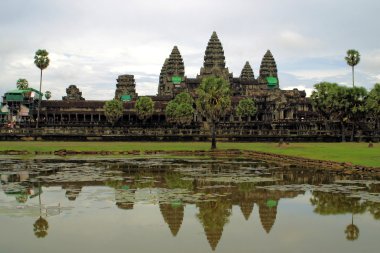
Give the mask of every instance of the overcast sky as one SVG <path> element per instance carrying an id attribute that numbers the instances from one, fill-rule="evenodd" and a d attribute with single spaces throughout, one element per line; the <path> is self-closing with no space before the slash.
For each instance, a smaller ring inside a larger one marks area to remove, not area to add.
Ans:
<path id="1" fill-rule="evenodd" d="M 343 85 L 351 85 L 351 70 L 346 64 L 344 57 L 348 49 L 357 49 L 361 54 L 361 61 L 356 68 L 357 84 L 371 89 L 375 83 L 380 81 L 380 50 L 379 19 L 380 1 L 370 0 L 177 0 L 0 0 L 0 94 L 15 87 L 17 79 L 26 78 L 32 87 L 39 88 L 39 71 L 33 63 L 36 49 L 47 49 L 51 61 L 49 66 L 44 72 L 42 91 L 51 90 L 54 99 L 61 99 L 65 94 L 65 89 L 71 84 L 77 85 L 86 99 L 113 99 L 117 76 L 123 74 L 134 74 L 137 85 L 137 92 L 141 95 L 157 93 L 159 72 L 166 57 L 168 57 L 174 45 L 178 46 L 185 63 L 185 74 L 189 77 L 195 77 L 203 63 L 204 52 L 212 32 L 216 31 L 224 48 L 227 66 L 234 76 L 239 76 L 245 61 L 249 61 L 257 78 L 261 60 L 267 49 L 271 50 L 278 65 L 280 85 L 283 89 L 297 88 L 306 90 L 309 94 L 314 84 L 321 81 L 337 82 Z"/>

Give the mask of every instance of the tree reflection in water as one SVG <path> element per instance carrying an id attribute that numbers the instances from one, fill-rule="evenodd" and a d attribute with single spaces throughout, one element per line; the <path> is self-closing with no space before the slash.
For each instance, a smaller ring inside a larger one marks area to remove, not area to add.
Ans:
<path id="1" fill-rule="evenodd" d="M 49 227 L 48 222 L 48 221 L 40 216 L 35 222 L 33 225 L 34 229 L 34 233 L 37 238 L 42 238 L 46 237 L 48 233 L 47 231 Z"/>

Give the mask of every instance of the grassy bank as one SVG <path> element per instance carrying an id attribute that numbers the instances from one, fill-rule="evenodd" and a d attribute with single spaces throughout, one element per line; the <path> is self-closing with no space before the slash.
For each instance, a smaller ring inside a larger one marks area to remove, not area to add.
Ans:
<path id="1" fill-rule="evenodd" d="M 354 164 L 367 166 L 380 167 L 380 144 L 374 144 L 374 148 L 368 148 L 368 143 L 292 143 L 279 147 L 277 143 L 224 143 L 220 142 L 217 149 L 232 149 L 251 150 L 279 154 L 303 157 L 308 158 L 341 162 L 345 162 Z M 178 150 L 182 151 L 201 150 L 209 150 L 211 143 L 203 142 L 47 142 L 43 141 L 39 142 L 0 142 L 0 151 L 9 150 L 23 150 L 31 152 L 38 151 L 54 151 L 64 149 L 78 151 L 125 151 L 138 150 L 142 151 L 153 150 L 158 150 L 173 151 Z"/>

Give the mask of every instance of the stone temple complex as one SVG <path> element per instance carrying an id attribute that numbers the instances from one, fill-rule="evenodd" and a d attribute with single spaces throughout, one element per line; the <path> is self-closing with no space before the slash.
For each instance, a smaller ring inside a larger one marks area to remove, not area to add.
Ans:
<path id="1" fill-rule="evenodd" d="M 155 104 L 154 114 L 145 123 L 136 116 L 135 103 L 137 98 L 135 77 L 130 73 L 118 76 L 114 98 L 123 101 L 125 110 L 123 116 L 113 128 L 107 121 L 103 108 L 105 101 L 85 100 L 77 86 L 71 85 L 66 89 L 67 95 L 60 100 L 42 100 L 41 105 L 41 129 L 37 135 L 33 130 L 37 116 L 36 97 L 30 97 L 31 91 L 21 92 L 17 94 L 9 92 L 4 95 L 1 106 L 0 121 L 6 124 L 11 121 L 15 122 L 18 129 L 14 129 L 12 133 L 4 132 L 3 139 L 21 138 L 31 136 L 49 139 L 97 139 L 138 140 L 142 139 L 157 140 L 207 140 L 210 132 L 202 117 L 195 112 L 192 124 L 180 127 L 166 121 L 165 112 L 166 105 L 178 94 L 184 91 L 188 92 L 195 98 L 195 92 L 204 78 L 210 76 L 222 77 L 229 83 L 232 95 L 232 111 L 219 123 L 217 136 L 225 140 L 277 140 L 281 139 L 311 141 L 338 141 L 340 137 L 340 127 L 339 122 L 331 122 L 328 128 L 318 113 L 313 110 L 310 98 L 306 97 L 306 92 L 301 90 L 281 90 L 276 61 L 270 50 L 265 51 L 258 71 L 254 71 L 248 61 L 243 65 L 239 76 L 234 76 L 227 67 L 223 47 L 215 31 L 213 32 L 205 50 L 203 65 L 195 77 L 187 77 L 185 70 L 185 64 L 178 47 L 174 46 L 168 58 L 164 59 L 158 81 L 157 95 L 151 97 Z M 257 110 L 256 116 L 243 119 L 237 116 L 235 108 L 240 100 L 247 97 L 255 99 Z M 360 129 L 356 130 L 356 139 L 365 138 L 371 134 L 366 128 Z M 350 135 L 349 128 L 346 136 Z"/>

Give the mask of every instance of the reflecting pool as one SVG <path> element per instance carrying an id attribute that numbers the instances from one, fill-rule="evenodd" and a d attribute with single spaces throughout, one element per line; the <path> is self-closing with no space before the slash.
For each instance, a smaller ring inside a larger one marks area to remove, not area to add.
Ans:
<path id="1" fill-rule="evenodd" d="M 153 158 L 117 159 L 38 159 L 22 160 L 5 158 L 0 161 L 1 188 L 0 193 L 0 252 L 89 252 L 93 253 L 114 252 L 236 252 L 354 252 L 369 253 L 378 252 L 380 245 L 380 179 L 362 175 L 345 175 L 337 171 L 318 169 L 314 170 L 295 167 L 280 167 L 258 161 L 242 159 L 175 159 Z"/>

